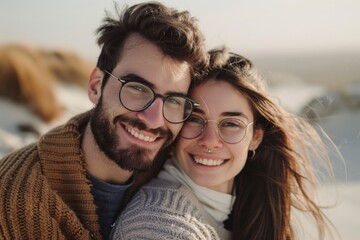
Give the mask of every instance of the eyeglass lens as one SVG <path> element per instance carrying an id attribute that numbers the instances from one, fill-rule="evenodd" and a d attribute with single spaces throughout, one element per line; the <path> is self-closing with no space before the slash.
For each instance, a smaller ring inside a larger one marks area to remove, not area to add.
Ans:
<path id="1" fill-rule="evenodd" d="M 240 142 L 246 135 L 247 127 L 249 125 L 253 123 L 250 123 L 247 125 L 242 121 L 238 119 L 234 118 L 228 118 L 221 120 L 218 124 L 216 121 L 218 133 L 221 139 L 226 142 L 231 144 Z M 180 133 L 180 136 L 187 139 L 192 139 L 200 136 L 207 126 L 207 124 L 212 120 L 205 120 L 202 118 L 197 116 L 191 115 L 184 124 L 182 129 Z"/>
<path id="2" fill-rule="evenodd" d="M 120 91 L 119 96 L 120 100 L 124 107 L 131 111 L 141 111 L 146 109 L 152 104 L 156 97 L 154 91 L 149 87 L 141 83 L 135 82 L 126 82 L 122 87 Z M 166 96 L 162 98 L 164 102 L 163 107 L 163 115 L 166 120 L 172 123 L 180 123 L 187 119 L 191 113 L 193 108 L 192 102 L 188 99 L 182 96 Z"/>

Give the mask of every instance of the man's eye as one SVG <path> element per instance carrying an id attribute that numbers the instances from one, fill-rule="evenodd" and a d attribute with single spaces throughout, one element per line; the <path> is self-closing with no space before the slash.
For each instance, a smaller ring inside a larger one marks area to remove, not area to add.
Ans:
<path id="1" fill-rule="evenodd" d="M 148 92 L 148 89 L 143 86 L 139 85 L 131 85 L 129 86 L 132 90 L 140 92 L 144 92 L 144 93 Z"/>
<path id="2" fill-rule="evenodd" d="M 166 102 L 170 103 L 174 105 L 183 105 L 183 101 L 184 102 L 181 98 L 177 97 L 168 97 L 166 100 Z"/>
<path id="3" fill-rule="evenodd" d="M 142 84 L 136 83 L 129 83 L 125 85 L 125 89 L 124 89 L 128 94 L 137 95 L 151 95 L 152 93 L 150 89 L 146 86 Z"/>

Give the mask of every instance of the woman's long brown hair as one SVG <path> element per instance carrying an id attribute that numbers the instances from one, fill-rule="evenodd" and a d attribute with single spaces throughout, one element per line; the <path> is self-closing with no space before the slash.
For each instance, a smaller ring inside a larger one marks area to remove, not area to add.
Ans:
<path id="1" fill-rule="evenodd" d="M 262 128 L 264 132 L 263 140 L 253 158 L 249 158 L 241 172 L 235 177 L 234 186 L 234 193 L 236 197 L 230 217 L 226 223 L 233 233 L 232 239 L 260 240 L 269 239 L 277 240 L 294 239 L 295 235 L 291 219 L 292 208 L 308 213 L 312 218 L 318 228 L 318 239 L 323 239 L 330 224 L 321 209 L 314 196 L 317 185 L 317 179 L 312 161 L 321 161 L 327 164 L 331 176 L 332 169 L 327 152 L 327 146 L 323 143 L 316 130 L 304 119 L 286 111 L 266 93 L 264 80 L 255 68 L 252 62 L 244 57 L 236 54 L 230 53 L 225 49 L 210 51 L 211 60 L 209 68 L 204 78 L 198 82 L 197 86 L 207 81 L 226 81 L 247 97 L 252 108 L 255 118 L 254 128 Z"/>

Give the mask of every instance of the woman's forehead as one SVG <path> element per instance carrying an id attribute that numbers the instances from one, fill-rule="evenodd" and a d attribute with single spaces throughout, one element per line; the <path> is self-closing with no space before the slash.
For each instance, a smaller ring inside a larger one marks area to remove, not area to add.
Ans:
<path id="1" fill-rule="evenodd" d="M 190 96 L 198 103 L 200 104 L 200 108 L 203 113 L 207 115 L 224 115 L 222 113 L 241 112 L 250 118 L 253 115 L 251 109 L 248 99 L 232 85 L 224 81 L 216 81 L 210 80 L 198 86 L 192 91 Z"/>

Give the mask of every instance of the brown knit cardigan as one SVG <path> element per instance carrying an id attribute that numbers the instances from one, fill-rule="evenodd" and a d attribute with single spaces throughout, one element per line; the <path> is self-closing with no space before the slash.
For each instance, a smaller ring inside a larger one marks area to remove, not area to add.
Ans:
<path id="1" fill-rule="evenodd" d="M 77 116 L 64 125 L 54 129 L 43 136 L 38 143 L 27 146 L 7 156 L 0 161 L 0 239 L 101 239 L 96 211 L 91 190 L 90 181 L 86 178 L 86 173 L 84 157 L 81 151 L 81 136 L 80 131 L 88 123 L 91 111 Z"/>

